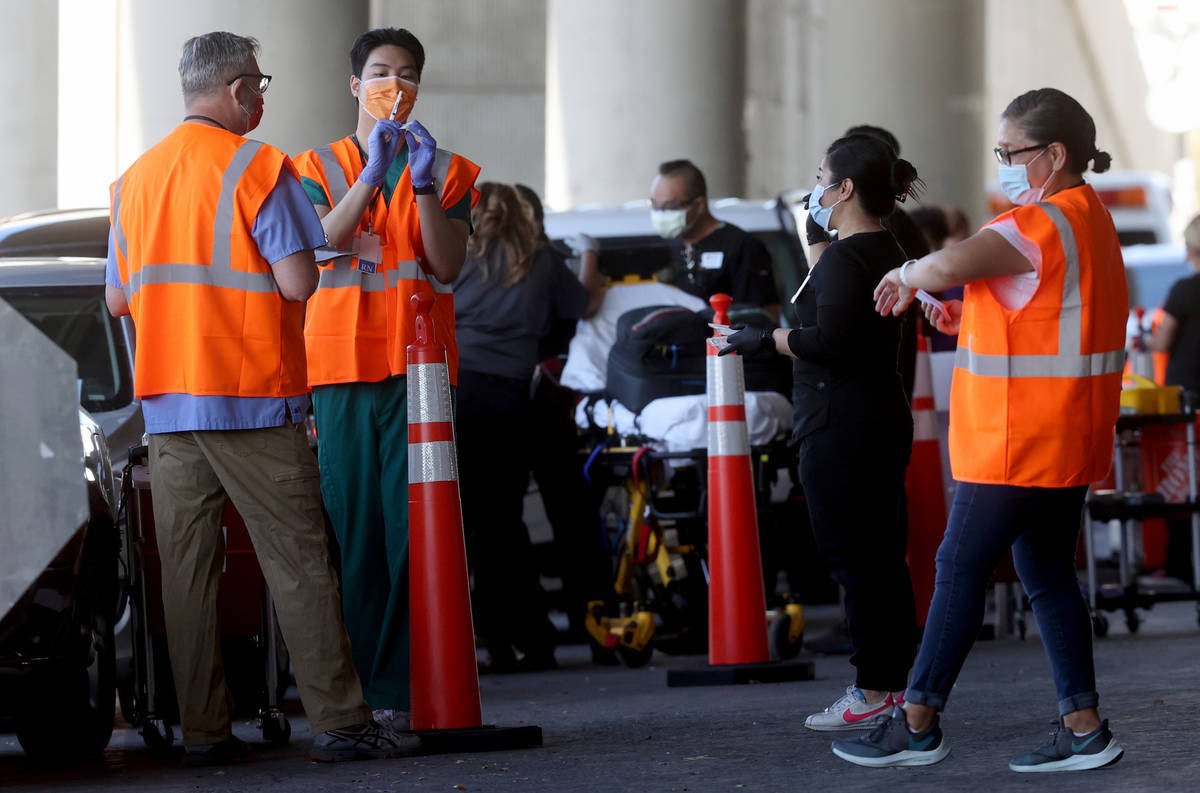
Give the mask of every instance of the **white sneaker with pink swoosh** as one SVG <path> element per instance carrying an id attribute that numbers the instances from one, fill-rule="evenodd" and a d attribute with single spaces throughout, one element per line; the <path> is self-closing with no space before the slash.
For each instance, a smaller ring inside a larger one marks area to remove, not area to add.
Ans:
<path id="1" fill-rule="evenodd" d="M 872 728 L 889 716 L 895 704 L 893 696 L 889 694 L 876 703 L 867 703 L 861 690 L 852 685 L 846 688 L 845 694 L 822 712 L 808 716 L 804 724 L 808 728 L 817 731 L 836 731 L 855 730 Z"/>

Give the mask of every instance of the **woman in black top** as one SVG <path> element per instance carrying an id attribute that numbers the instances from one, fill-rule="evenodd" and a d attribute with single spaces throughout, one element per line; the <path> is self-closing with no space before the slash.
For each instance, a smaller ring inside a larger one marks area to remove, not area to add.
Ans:
<path id="1" fill-rule="evenodd" d="M 915 606 L 907 562 L 904 475 L 912 445 L 912 419 L 896 362 L 901 339 L 901 319 L 875 313 L 871 295 L 881 276 L 904 261 L 906 255 L 882 221 L 893 212 L 896 198 L 915 194 L 916 170 L 877 138 L 852 134 L 831 144 L 818 172 L 819 182 L 809 201 L 810 215 L 826 229 L 837 229 L 838 236 L 813 267 L 795 302 L 799 328 L 768 331 L 746 329 L 727 337 L 734 350 L 771 349 L 794 358 L 794 441 L 799 442 L 800 472 L 818 548 L 833 577 L 843 586 L 857 679 L 831 707 L 806 719 L 808 728 L 825 731 L 867 728 L 888 715 L 906 685 L 916 648 Z"/>

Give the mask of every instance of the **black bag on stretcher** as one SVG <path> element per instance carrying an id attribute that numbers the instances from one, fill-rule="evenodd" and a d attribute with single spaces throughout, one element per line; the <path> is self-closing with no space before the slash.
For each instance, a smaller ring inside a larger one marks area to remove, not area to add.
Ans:
<path id="1" fill-rule="evenodd" d="M 607 395 L 635 413 L 641 412 L 652 400 L 669 397 L 702 394 L 706 391 L 706 342 L 714 332 L 709 326 L 713 313 L 710 308 L 697 312 L 678 306 L 646 306 L 631 310 L 621 315 L 617 323 L 616 338 L 607 361 L 606 387 Z M 789 396 L 791 389 L 791 367 L 785 357 L 768 353 L 756 353 L 743 359 L 747 391 L 774 391 Z M 758 309 L 732 309 L 732 321 L 760 327 L 771 327 L 771 321 Z"/>

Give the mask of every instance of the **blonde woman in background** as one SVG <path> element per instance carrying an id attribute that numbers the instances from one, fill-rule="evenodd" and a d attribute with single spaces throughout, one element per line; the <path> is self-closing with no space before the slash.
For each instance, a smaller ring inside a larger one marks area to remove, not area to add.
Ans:
<path id="1" fill-rule="evenodd" d="M 578 278 L 540 243 L 532 209 L 510 185 L 486 182 L 478 186 L 482 195 L 472 214 L 474 232 L 469 241 L 467 261 L 454 284 L 456 332 L 460 358 L 457 394 L 457 436 L 464 525 L 474 572 L 473 602 L 476 632 L 487 641 L 493 672 L 554 668 L 555 630 L 548 617 L 522 511 L 531 465 L 525 454 L 537 425 L 529 411 L 531 378 L 538 359 L 538 344 L 555 318 L 579 319 L 598 303 L 602 282 L 596 271 L 596 257 L 585 257 Z M 514 648 L 522 653 L 519 664 Z"/>

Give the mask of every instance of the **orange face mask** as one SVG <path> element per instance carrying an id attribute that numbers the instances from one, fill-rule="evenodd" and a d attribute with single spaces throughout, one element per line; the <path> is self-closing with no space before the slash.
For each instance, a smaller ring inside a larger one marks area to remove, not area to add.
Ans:
<path id="1" fill-rule="evenodd" d="M 416 100 L 418 89 L 418 84 L 396 77 L 382 77 L 365 80 L 360 83 L 360 101 L 367 113 L 377 120 L 386 119 L 405 123 Z"/>

